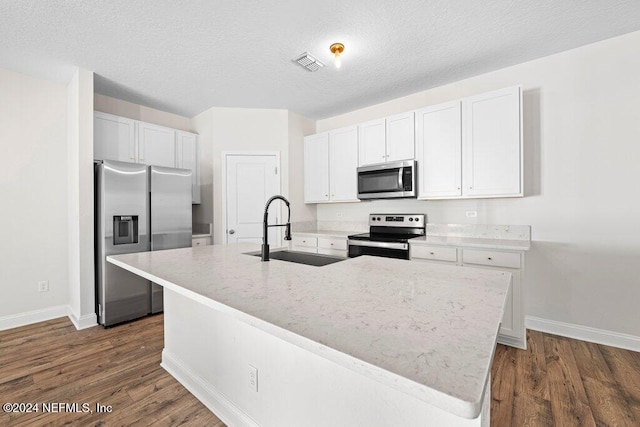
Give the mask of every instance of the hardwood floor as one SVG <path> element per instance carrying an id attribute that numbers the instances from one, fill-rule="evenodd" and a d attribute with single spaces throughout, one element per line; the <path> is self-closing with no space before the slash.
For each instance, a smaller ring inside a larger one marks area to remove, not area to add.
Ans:
<path id="1" fill-rule="evenodd" d="M 0 412 L 0 426 L 53 425 L 69 424 L 82 425 L 151 425 L 168 426 L 189 425 L 224 426 L 224 424 L 160 366 L 163 343 L 163 315 L 158 315 L 108 329 L 98 327 L 77 331 L 68 319 L 63 318 L 0 332 L 0 403 L 13 402 L 31 403 L 42 402 L 89 404 L 94 413 L 44 413 L 41 404 L 38 413 L 21 414 Z M 95 407 L 97 403 L 112 406 L 112 412 L 97 413 Z"/>
<path id="2" fill-rule="evenodd" d="M 640 353 L 620 349 L 552 335 L 530 330 L 527 338 L 528 351 L 498 345 L 492 368 L 491 426 L 640 426 Z"/>
<path id="3" fill-rule="evenodd" d="M 105 426 L 118 425 L 150 425 L 171 426 L 186 425 L 222 427 L 223 423 L 159 366 L 163 344 L 163 315 L 157 315 L 109 329 L 97 327 L 77 332 L 68 319 L 63 318 L 0 332 L 0 405 L 9 402 L 40 403 L 39 412 L 25 414 L 0 412 L 0 426 L 55 425 L 67 424 Z M 492 370 L 491 426 L 640 426 L 640 353 L 529 331 L 527 352 L 498 344 Z M 42 402 L 69 404 L 88 404 L 93 413 L 64 412 L 64 407 L 58 407 L 58 413 L 43 413 Z M 113 411 L 100 413 L 95 410 L 98 403 L 113 406 Z"/>

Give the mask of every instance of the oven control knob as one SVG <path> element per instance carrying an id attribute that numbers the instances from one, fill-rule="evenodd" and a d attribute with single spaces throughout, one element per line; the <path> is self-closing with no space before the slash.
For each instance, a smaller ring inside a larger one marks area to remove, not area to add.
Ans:
<path id="1" fill-rule="evenodd" d="M 409 220 L 409 221 L 413 221 L 414 219 L 410 217 Z"/>
<path id="2" fill-rule="evenodd" d="M 415 218 L 415 221 L 419 221 L 419 218 Z"/>
<path id="3" fill-rule="evenodd" d="M 372 221 L 376 221 L 376 217 L 372 217 Z"/>
<path id="4" fill-rule="evenodd" d="M 379 217 L 376 219 L 379 221 L 381 221 L 381 218 Z"/>

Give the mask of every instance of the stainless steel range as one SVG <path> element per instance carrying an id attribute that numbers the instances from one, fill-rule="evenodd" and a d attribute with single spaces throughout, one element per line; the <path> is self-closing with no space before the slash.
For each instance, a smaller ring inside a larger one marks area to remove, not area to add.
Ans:
<path id="1" fill-rule="evenodd" d="M 426 214 L 369 214 L 369 220 L 370 232 L 366 233 L 348 236 L 348 257 L 356 257 L 362 255 L 370 255 L 404 259 L 410 259 L 409 243 L 409 239 L 425 235 L 426 229 Z"/>

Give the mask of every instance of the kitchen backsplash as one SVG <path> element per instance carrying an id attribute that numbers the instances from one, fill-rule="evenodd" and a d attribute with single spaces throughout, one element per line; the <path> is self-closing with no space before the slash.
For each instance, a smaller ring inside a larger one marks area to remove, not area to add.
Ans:
<path id="1" fill-rule="evenodd" d="M 531 236 L 531 227 L 527 225 L 498 225 L 476 224 L 428 224 L 426 234 L 433 236 L 464 237 L 471 238 L 499 239 L 506 240 L 530 240 Z M 310 221 L 306 222 L 292 222 L 292 232 L 335 231 L 342 231 L 358 233 L 370 231 L 367 221 Z"/>

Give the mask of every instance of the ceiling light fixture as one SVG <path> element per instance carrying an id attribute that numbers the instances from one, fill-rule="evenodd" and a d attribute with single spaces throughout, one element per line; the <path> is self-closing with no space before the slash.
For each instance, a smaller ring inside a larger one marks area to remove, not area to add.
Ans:
<path id="1" fill-rule="evenodd" d="M 341 43 L 335 43 L 330 46 L 330 50 L 331 52 L 334 56 L 334 63 L 337 69 L 341 67 L 341 54 L 343 53 L 344 49 L 344 45 Z"/>

